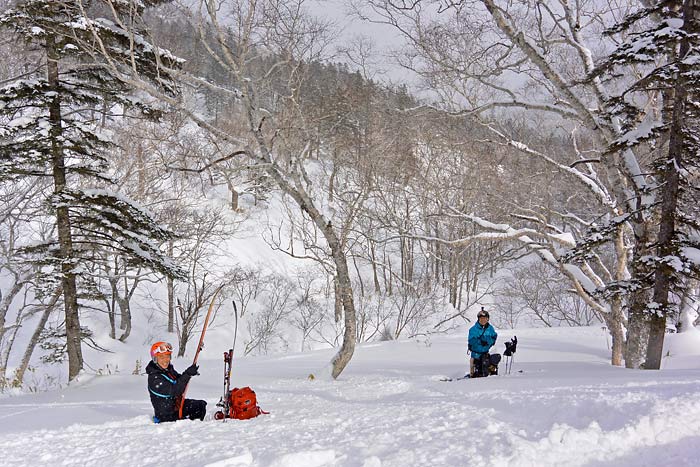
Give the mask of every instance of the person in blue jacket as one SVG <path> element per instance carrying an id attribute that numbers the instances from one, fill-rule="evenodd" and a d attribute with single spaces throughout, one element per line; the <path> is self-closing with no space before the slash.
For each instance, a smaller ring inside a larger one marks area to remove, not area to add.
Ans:
<path id="1" fill-rule="evenodd" d="M 145 369 L 148 376 L 148 388 L 154 411 L 154 423 L 175 421 L 179 419 L 179 412 L 176 402 L 182 395 L 191 377 L 198 375 L 198 365 L 193 364 L 181 374 L 176 371 L 171 363 L 172 344 L 160 341 L 153 344 L 150 352 L 152 360 Z M 206 400 L 184 399 L 182 414 L 183 418 L 204 420 L 206 413 Z"/>
<path id="2" fill-rule="evenodd" d="M 469 329 L 468 344 L 468 349 L 471 353 L 470 364 L 470 377 L 475 377 L 475 363 L 481 361 L 482 356 L 488 354 L 489 350 L 496 342 L 497 334 L 494 328 L 489 322 L 490 316 L 488 312 L 482 307 L 477 316 L 477 322 Z"/>

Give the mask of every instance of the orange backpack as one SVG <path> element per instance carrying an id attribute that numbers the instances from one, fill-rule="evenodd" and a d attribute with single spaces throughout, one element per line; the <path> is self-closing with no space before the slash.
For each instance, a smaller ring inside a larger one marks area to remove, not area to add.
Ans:
<path id="1" fill-rule="evenodd" d="M 257 404 L 256 393 L 249 387 L 244 387 L 242 388 L 233 388 L 230 393 L 230 409 L 229 418 L 244 420 L 254 418 L 263 413 L 268 413 L 261 410 Z"/>

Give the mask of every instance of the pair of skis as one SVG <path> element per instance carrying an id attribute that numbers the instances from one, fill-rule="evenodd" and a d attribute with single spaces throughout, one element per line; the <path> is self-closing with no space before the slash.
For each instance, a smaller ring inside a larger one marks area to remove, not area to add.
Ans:
<path id="1" fill-rule="evenodd" d="M 439 381 L 444 382 L 450 382 L 459 381 L 463 380 L 474 379 L 469 376 L 469 374 L 463 375 L 465 376 L 455 378 L 449 377 L 444 377 L 439 379 Z M 517 373 L 523 373 L 523 370 L 518 370 Z M 505 373 L 505 375 L 509 375 L 510 371 L 507 372 L 509 373 Z M 499 375 L 495 375 L 493 376 L 497 376 Z"/>
<path id="2" fill-rule="evenodd" d="M 465 376 L 454 378 L 448 377 L 440 378 L 440 380 L 438 381 L 445 382 L 459 381 L 461 380 L 470 379 L 470 378 L 469 374 L 463 375 Z"/>
<path id="3" fill-rule="evenodd" d="M 235 319 L 234 336 L 232 347 L 226 352 L 224 352 L 224 393 L 217 406 L 222 408 L 222 410 L 216 412 L 214 416 L 215 420 L 224 420 L 229 416 L 231 407 L 230 390 L 230 379 L 231 375 L 234 351 L 236 343 L 238 322 L 237 308 L 234 300 L 232 301 Z"/>

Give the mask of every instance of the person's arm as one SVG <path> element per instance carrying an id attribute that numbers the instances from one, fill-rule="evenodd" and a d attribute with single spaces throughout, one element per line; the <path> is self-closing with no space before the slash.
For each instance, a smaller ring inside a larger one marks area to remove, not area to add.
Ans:
<path id="1" fill-rule="evenodd" d="M 173 387 L 173 396 L 177 397 L 178 396 L 182 395 L 191 377 L 188 373 L 182 373 L 178 378 L 176 383 Z"/>
<path id="2" fill-rule="evenodd" d="M 471 351 L 476 347 L 479 345 L 477 336 L 477 332 L 473 326 L 469 331 L 468 338 L 468 349 Z"/>
<path id="3" fill-rule="evenodd" d="M 493 327 L 494 326 L 490 326 L 490 330 L 491 332 L 489 334 L 490 339 L 490 343 L 489 347 L 491 347 L 494 345 L 495 345 L 497 338 L 497 333 Z"/>

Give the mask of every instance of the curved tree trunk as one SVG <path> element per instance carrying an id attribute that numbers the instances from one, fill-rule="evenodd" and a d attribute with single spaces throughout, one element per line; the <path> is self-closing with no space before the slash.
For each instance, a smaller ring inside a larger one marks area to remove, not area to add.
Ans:
<path id="1" fill-rule="evenodd" d="M 337 291 L 343 306 L 344 316 L 344 334 L 343 343 L 339 351 L 332 359 L 332 377 L 335 379 L 339 376 L 350 361 L 354 353 L 357 333 L 356 312 L 354 305 L 353 293 L 345 253 L 339 249 L 332 249 L 334 261 L 339 284 Z"/>
<path id="2" fill-rule="evenodd" d="M 356 324 L 356 313 L 351 282 L 344 245 L 330 220 L 326 218 L 316 206 L 311 197 L 304 188 L 305 177 L 298 161 L 283 170 L 275 161 L 262 133 L 262 124 L 254 115 L 256 96 L 255 89 L 248 83 L 246 96 L 248 100 L 246 110 L 248 122 L 260 152 L 260 158 L 265 165 L 267 171 L 281 189 L 293 199 L 303 211 L 307 213 L 311 220 L 322 233 L 328 245 L 336 270 L 337 283 L 336 292 L 342 304 L 344 315 L 344 335 L 343 342 L 339 351 L 332 360 L 332 375 L 334 379 L 340 375 L 351 359 L 355 348 L 357 331 Z"/>
<path id="3" fill-rule="evenodd" d="M 5 334 L 9 328 L 6 325 L 7 314 L 11 305 L 15 298 L 19 293 L 30 278 L 32 274 L 26 273 L 21 276 L 16 278 L 16 279 L 9 291 L 7 291 L 0 301 L 0 342 L 3 342 Z M 7 363 L 7 359 L 0 359 L 0 378 L 5 376 L 5 368 Z"/>
<path id="4" fill-rule="evenodd" d="M 63 293 L 62 289 L 59 288 L 53 295 L 49 303 L 46 305 L 38 324 L 27 345 L 25 352 L 19 365 L 16 369 L 13 378 L 13 384 L 20 386 L 22 382 L 25 373 L 28 367 L 34 350 L 39 340 L 41 333 L 45 327 L 46 323 L 57 303 Z"/>

